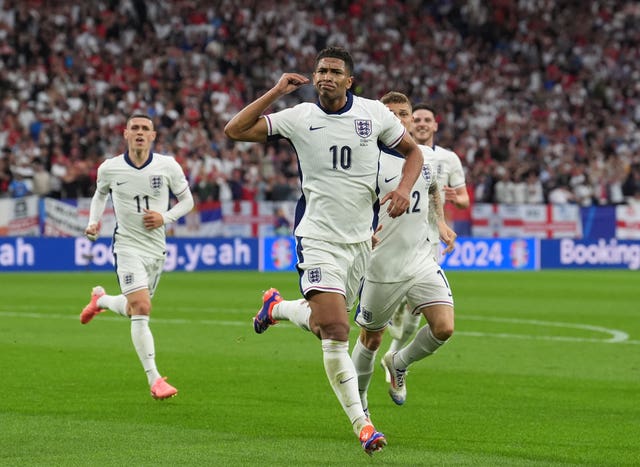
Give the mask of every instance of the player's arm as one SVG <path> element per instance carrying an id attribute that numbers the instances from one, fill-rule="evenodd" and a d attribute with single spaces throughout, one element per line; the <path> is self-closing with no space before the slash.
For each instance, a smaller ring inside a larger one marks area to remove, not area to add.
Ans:
<path id="1" fill-rule="evenodd" d="M 95 241 L 99 235 L 100 221 L 105 208 L 108 194 L 102 194 L 100 191 L 96 190 L 92 198 L 90 206 L 90 211 L 88 224 L 83 234 L 90 240 Z"/>
<path id="2" fill-rule="evenodd" d="M 459 209 L 466 209 L 470 204 L 470 198 L 466 188 L 464 171 L 459 156 L 454 152 L 450 152 L 451 157 L 450 170 L 446 186 L 444 188 L 444 201 L 452 203 Z"/>
<path id="3" fill-rule="evenodd" d="M 429 187 L 429 213 L 438 228 L 440 240 L 445 243 L 446 247 L 442 252 L 444 254 L 450 253 L 454 248 L 454 243 L 457 236 L 454 230 L 448 226 L 445 220 L 443 205 L 440 194 L 440 189 L 436 179 Z"/>
<path id="4" fill-rule="evenodd" d="M 104 165 L 101 165 L 98 169 L 97 176 L 96 189 L 91 201 L 88 224 L 85 229 L 84 234 L 89 240 L 94 241 L 98 238 L 100 227 L 100 220 L 104 212 L 109 194 L 109 185 L 106 179 L 108 178 L 104 171 Z"/>
<path id="5" fill-rule="evenodd" d="M 405 162 L 402 169 L 401 179 L 396 189 L 386 194 L 382 199 L 380 204 L 383 205 L 389 200 L 387 211 L 392 218 L 397 217 L 404 213 L 409 206 L 410 197 L 410 193 L 421 172 L 424 161 L 422 152 L 407 131 L 404 135 L 400 143 L 394 148 L 405 156 Z"/>
<path id="6" fill-rule="evenodd" d="M 281 97 L 292 92 L 300 87 L 309 83 L 309 79 L 297 73 L 284 73 L 280 78 L 274 87 L 248 105 L 234 116 L 225 126 L 224 131 L 226 136 L 233 140 L 255 142 L 266 142 L 268 133 L 267 121 L 262 116 L 267 109 L 276 101 Z"/>
<path id="7" fill-rule="evenodd" d="M 143 224 L 146 230 L 151 230 L 157 228 L 169 223 L 174 222 L 181 217 L 187 214 L 194 207 L 194 201 L 190 191 L 188 188 L 177 195 L 178 202 L 169 210 L 163 213 L 147 209 L 143 209 L 144 213 L 143 218 Z"/>
<path id="8" fill-rule="evenodd" d="M 470 203 L 470 199 L 465 185 L 455 188 L 450 187 L 445 185 L 444 189 L 445 201 L 453 203 L 457 208 L 462 209 L 469 207 Z"/>

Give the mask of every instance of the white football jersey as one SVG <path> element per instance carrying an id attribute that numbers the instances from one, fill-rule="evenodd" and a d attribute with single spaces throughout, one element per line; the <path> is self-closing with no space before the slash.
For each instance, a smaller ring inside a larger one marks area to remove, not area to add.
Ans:
<path id="1" fill-rule="evenodd" d="M 392 148 L 400 142 L 405 133 L 404 127 L 388 108 L 380 102 L 355 96 L 348 92 L 346 105 L 338 112 L 328 113 L 316 103 L 302 103 L 288 109 L 266 116 L 269 137 L 283 137 L 289 140 L 297 154 L 301 179 L 302 195 L 296 208 L 295 225 L 295 235 L 340 243 L 354 243 L 368 240 L 372 235 L 373 206 L 377 198 L 376 187 L 380 149 L 377 142 Z"/>
<path id="2" fill-rule="evenodd" d="M 162 227 L 150 230 L 145 229 L 143 222 L 144 208 L 165 214 L 170 206 L 170 190 L 177 196 L 190 188 L 181 167 L 173 157 L 156 153 L 151 153 L 147 162 L 138 169 L 130 160 L 127 152 L 103 162 L 98 169 L 97 180 L 97 191 L 104 195 L 111 194 L 112 202 L 117 222 L 114 232 L 113 247 L 115 254 L 124 250 L 134 251 L 143 256 L 164 257 L 166 246 L 166 227 Z"/>
<path id="3" fill-rule="evenodd" d="M 423 152 L 424 162 L 421 174 L 410 193 L 410 206 L 404 214 L 392 219 L 386 211 L 386 205 L 380 206 L 378 224 L 383 226 L 377 236 L 380 240 L 372 252 L 369 265 L 365 276 L 367 280 L 375 282 L 403 282 L 410 279 L 425 261 L 433 262 L 428 235 L 429 187 L 436 183 L 434 168 L 428 160 L 432 155 L 432 149 L 426 146 L 419 146 Z M 400 181 L 404 160 L 397 152 L 383 148 L 380 158 L 380 172 L 378 178 L 381 199 L 389 192 L 395 189 Z"/>
<path id="4" fill-rule="evenodd" d="M 440 146 L 434 144 L 432 152 L 424 155 L 426 161 L 431 162 L 434 168 L 439 186 L 441 190 L 440 195 L 441 202 L 444 204 L 445 199 L 443 190 L 445 186 L 449 186 L 455 189 L 466 185 L 464 171 L 460 159 L 456 153 Z M 438 246 L 440 243 L 438 226 L 434 223 L 430 223 L 429 238 L 435 249 L 434 254 L 438 251 Z"/>

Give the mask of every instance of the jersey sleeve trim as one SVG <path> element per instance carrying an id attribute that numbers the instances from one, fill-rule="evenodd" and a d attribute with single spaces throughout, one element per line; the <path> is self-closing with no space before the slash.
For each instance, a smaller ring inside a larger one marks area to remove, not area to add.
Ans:
<path id="1" fill-rule="evenodd" d="M 406 129 L 403 129 L 403 131 L 401 135 L 395 140 L 390 144 L 388 146 L 389 148 L 393 148 L 397 146 L 403 138 L 406 133 Z"/>
<path id="2" fill-rule="evenodd" d="M 269 136 L 273 136 L 273 128 L 271 120 L 269 116 L 268 115 L 264 115 L 263 118 L 265 118 L 267 125 L 267 135 Z"/>

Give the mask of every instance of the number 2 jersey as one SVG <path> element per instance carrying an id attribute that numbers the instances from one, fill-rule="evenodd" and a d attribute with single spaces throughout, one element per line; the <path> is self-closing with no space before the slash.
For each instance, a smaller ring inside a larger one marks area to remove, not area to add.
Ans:
<path id="1" fill-rule="evenodd" d="M 107 197 L 110 193 L 117 222 L 112 243 L 114 252 L 132 251 L 143 256 L 156 257 L 164 257 L 166 246 L 166 230 L 165 226 L 150 230 L 145 229 L 143 222 L 144 208 L 161 213 L 165 219 L 165 224 L 174 221 L 186 213 L 179 212 L 173 215 L 167 215 L 170 205 L 170 191 L 179 197 L 189 190 L 189 185 L 181 167 L 173 157 L 156 153 L 150 153 L 149 158 L 145 164 L 138 168 L 131 161 L 127 152 L 104 161 L 98 169 L 96 192 L 93 199 L 99 198 L 102 204 L 94 213 L 94 201 L 92 201 L 91 218 L 88 223 L 96 223 L 102 214 Z M 193 205 L 189 202 L 187 212 Z"/>
<path id="2" fill-rule="evenodd" d="M 412 278 L 425 262 L 433 262 L 431 245 L 428 238 L 429 227 L 428 216 L 429 208 L 429 188 L 437 183 L 432 163 L 427 162 L 432 155 L 432 149 L 426 146 L 418 145 L 423 152 L 424 162 L 421 173 L 411 191 L 408 211 L 400 216 L 391 219 L 383 205 L 380 209 L 376 225 L 382 225 L 382 229 L 376 234 L 380 241 L 373 249 L 365 277 L 368 281 L 379 282 L 403 282 Z M 380 159 L 380 171 L 378 178 L 381 199 L 389 192 L 396 188 L 400 179 L 405 159 L 395 151 L 383 147 Z"/>
<path id="3" fill-rule="evenodd" d="M 369 240 L 372 233 L 373 207 L 377 198 L 376 187 L 380 150 L 377 142 L 393 148 L 401 141 L 406 129 L 386 106 L 380 102 L 355 96 L 349 92 L 345 106 L 337 112 L 328 112 L 317 103 L 302 103 L 290 108 L 265 116 L 267 122 L 269 139 L 281 137 L 288 139 L 297 153 L 302 189 L 302 195 L 296 208 L 295 225 L 295 235 L 339 243 L 356 243 Z"/>

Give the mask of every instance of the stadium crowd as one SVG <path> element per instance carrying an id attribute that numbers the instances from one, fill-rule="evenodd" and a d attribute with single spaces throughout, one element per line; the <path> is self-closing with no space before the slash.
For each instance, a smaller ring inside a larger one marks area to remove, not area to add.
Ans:
<path id="1" fill-rule="evenodd" d="M 28 193 L 66 198 L 92 195 L 98 166 L 103 159 L 122 152 L 122 133 L 127 115 L 140 111 L 155 117 L 158 135 L 154 150 L 174 155 L 185 170 L 197 200 L 292 200 L 299 196 L 296 156 L 287 143 L 250 144 L 227 141 L 221 129 L 231 116 L 271 86 L 285 70 L 310 74 L 317 51 L 327 45 L 346 45 L 359 65 L 355 73 L 355 93 L 377 99 L 390 89 L 406 93 L 414 103 L 427 101 L 437 109 L 440 125 L 436 143 L 453 149 L 461 158 L 466 171 L 469 190 L 476 202 L 618 204 L 640 195 L 640 3 L 630 0 L 559 1 L 545 0 L 443 0 L 436 2 L 385 0 L 222 0 L 214 2 L 202 0 L 98 0 L 90 2 L 58 2 L 42 0 L 0 0 L 0 196 L 23 196 Z M 315 96 L 310 86 L 277 102 L 283 107 Z"/>

